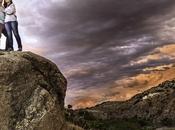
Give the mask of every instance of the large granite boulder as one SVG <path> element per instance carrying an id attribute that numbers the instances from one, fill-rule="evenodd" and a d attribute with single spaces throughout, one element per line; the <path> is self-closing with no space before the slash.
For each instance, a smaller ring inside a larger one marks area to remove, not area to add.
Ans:
<path id="1" fill-rule="evenodd" d="M 67 83 L 67 81 L 55 64 L 48 60 L 42 57 L 37 55 L 30 52 L 0 52 L 0 130 L 63 130 L 66 125 L 64 117 L 64 101 Z"/>

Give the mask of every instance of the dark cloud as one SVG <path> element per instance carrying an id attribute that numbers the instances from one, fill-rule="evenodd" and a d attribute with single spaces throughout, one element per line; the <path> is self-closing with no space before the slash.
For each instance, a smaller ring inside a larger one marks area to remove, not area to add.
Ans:
<path id="1" fill-rule="evenodd" d="M 36 24 L 27 23 L 23 23 L 26 27 L 30 27 L 27 31 L 30 35 L 38 36 L 39 41 L 45 50 L 47 50 L 44 55 L 55 61 L 68 79 L 69 83 L 69 90 L 71 87 L 84 88 L 82 89 L 93 87 L 103 87 L 104 85 L 127 76 L 131 76 L 142 72 L 144 67 L 153 67 L 159 65 L 172 63 L 173 61 L 169 59 L 162 59 L 158 61 L 150 61 L 141 65 L 130 66 L 129 63 L 140 57 L 148 55 L 156 48 L 164 45 L 169 44 L 175 40 L 172 27 L 175 26 L 172 21 L 175 16 L 173 9 L 175 9 L 175 0 L 121 0 L 88 0 L 84 1 L 80 0 L 65 0 L 60 6 L 60 2 L 51 2 L 46 6 L 39 6 L 36 11 L 37 12 L 33 18 L 37 18 L 32 22 Z M 26 20 L 29 16 L 25 16 Z"/>

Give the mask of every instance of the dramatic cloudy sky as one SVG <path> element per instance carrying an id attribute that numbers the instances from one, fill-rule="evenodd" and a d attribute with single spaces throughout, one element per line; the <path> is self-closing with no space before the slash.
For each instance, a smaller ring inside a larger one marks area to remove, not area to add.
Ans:
<path id="1" fill-rule="evenodd" d="M 46 57 L 50 59 L 57 64 L 62 73 L 64 74 L 68 81 L 68 88 L 66 100 L 66 104 L 72 104 L 76 107 L 84 107 L 93 105 L 104 101 L 113 100 L 126 100 L 135 94 L 147 89 L 164 81 L 175 77 L 175 64 L 174 66 L 175 58 L 175 0 L 39 0 L 14 0 L 17 10 L 20 32 L 23 42 L 24 50 L 28 50 Z"/>

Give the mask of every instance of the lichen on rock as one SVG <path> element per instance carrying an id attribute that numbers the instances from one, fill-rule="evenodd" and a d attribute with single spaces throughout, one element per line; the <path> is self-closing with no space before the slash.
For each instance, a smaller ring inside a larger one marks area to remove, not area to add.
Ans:
<path id="1" fill-rule="evenodd" d="M 0 129 L 3 130 L 62 130 L 66 122 L 64 118 L 64 101 L 67 83 L 66 79 L 54 63 L 49 60 L 45 58 L 30 52 L 0 52 Z"/>

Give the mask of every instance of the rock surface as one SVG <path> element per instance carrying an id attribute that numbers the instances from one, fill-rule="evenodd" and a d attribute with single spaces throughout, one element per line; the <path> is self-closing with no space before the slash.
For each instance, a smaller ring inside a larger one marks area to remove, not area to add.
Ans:
<path id="1" fill-rule="evenodd" d="M 67 81 L 55 64 L 48 60 L 42 57 L 37 55 L 30 52 L 0 52 L 0 130 L 62 130 L 65 125 L 64 112 L 64 101 L 67 83 Z"/>

